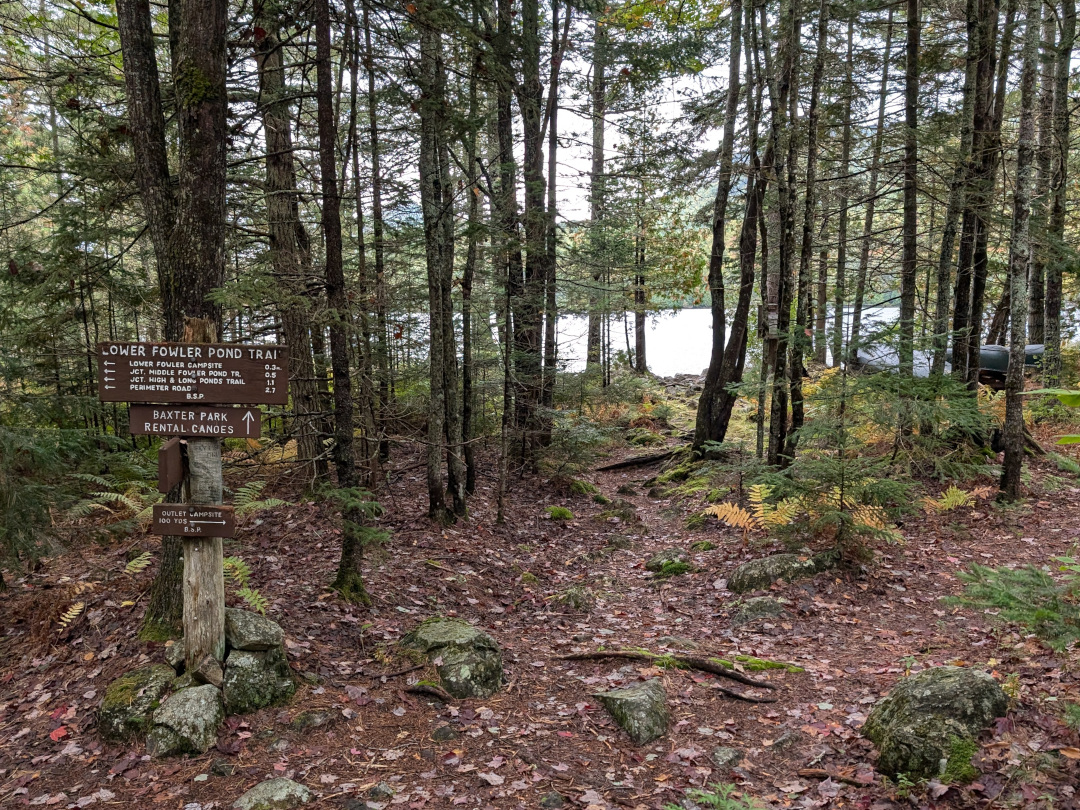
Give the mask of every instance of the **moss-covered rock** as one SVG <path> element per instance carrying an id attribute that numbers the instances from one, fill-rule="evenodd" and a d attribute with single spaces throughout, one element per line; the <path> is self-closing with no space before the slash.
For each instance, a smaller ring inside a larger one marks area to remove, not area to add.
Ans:
<path id="1" fill-rule="evenodd" d="M 234 810 L 293 810 L 312 801 L 314 797 L 309 789 L 287 778 L 280 777 L 262 782 L 249 790 L 233 803 Z"/>
<path id="2" fill-rule="evenodd" d="M 861 732 L 876 745 L 879 752 L 877 770 L 894 778 L 901 774 L 910 779 L 942 777 L 946 776 L 957 781 L 968 780 L 975 776 L 970 760 L 977 747 L 974 742 L 979 733 L 1007 711 L 1008 699 L 998 683 L 989 674 L 968 668 L 945 666 L 926 670 L 903 680 L 873 708 Z"/>
<path id="3" fill-rule="evenodd" d="M 598 693 L 594 695 L 604 706 L 619 726 L 626 731 L 632 740 L 639 745 L 647 744 L 666 733 L 669 721 L 669 716 L 666 706 L 666 693 L 659 680 L 653 679 L 629 687 Z"/>
<path id="4" fill-rule="evenodd" d="M 663 570 L 667 564 L 669 567 L 671 563 L 686 563 L 688 558 L 686 551 L 676 548 L 668 548 L 660 551 L 653 555 L 645 564 L 646 570 L 657 573 Z"/>
<path id="5" fill-rule="evenodd" d="M 225 634 L 227 647 L 234 650 L 255 651 L 264 651 L 283 646 L 284 641 L 284 632 L 278 624 L 270 619 L 253 612 L 232 608 L 225 608 Z"/>
<path id="6" fill-rule="evenodd" d="M 402 639 L 403 646 L 423 652 L 436 666 L 443 688 L 455 698 L 489 697 L 501 688 L 503 673 L 501 653 L 498 645 L 490 635 L 459 619 L 434 618 L 424 622 Z"/>
<path id="7" fill-rule="evenodd" d="M 296 685 L 282 647 L 276 647 L 265 651 L 232 650 L 226 659 L 223 689 L 225 707 L 229 714 L 244 714 L 267 706 L 283 704 L 295 693 Z"/>
<path id="8" fill-rule="evenodd" d="M 768 587 L 777 580 L 794 581 L 799 579 L 811 577 L 823 571 L 836 567 L 841 559 L 836 551 L 828 551 L 810 556 L 791 554 L 778 554 L 745 563 L 736 568 L 728 579 L 727 588 L 734 593 L 743 593 Z"/>
<path id="9" fill-rule="evenodd" d="M 629 429 L 625 435 L 625 440 L 631 445 L 643 447 L 650 447 L 663 445 L 665 441 L 662 435 L 643 427 Z"/>
<path id="10" fill-rule="evenodd" d="M 159 664 L 145 667 L 128 672 L 113 681 L 106 690 L 98 711 L 98 725 L 103 738 L 110 741 L 119 742 L 127 741 L 149 729 L 152 715 L 172 683 L 175 673 L 171 667 Z"/>
<path id="11" fill-rule="evenodd" d="M 743 602 L 736 608 L 732 617 L 732 626 L 738 627 L 764 619 L 782 616 L 785 612 L 785 607 L 788 603 L 787 600 L 779 599 L 767 596 L 749 598 Z"/>
<path id="12" fill-rule="evenodd" d="M 153 725 L 148 734 L 147 747 L 151 756 L 158 757 L 181 754 L 203 754 L 216 743 L 217 729 L 225 717 L 221 691 L 211 685 L 189 687 L 171 696 L 153 713 Z"/>

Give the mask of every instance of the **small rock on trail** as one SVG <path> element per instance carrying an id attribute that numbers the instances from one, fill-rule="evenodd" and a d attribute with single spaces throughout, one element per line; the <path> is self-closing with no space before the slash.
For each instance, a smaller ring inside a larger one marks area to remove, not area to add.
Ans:
<path id="1" fill-rule="evenodd" d="M 595 694 L 617 723 L 631 738 L 637 745 L 644 745 L 662 736 L 667 731 L 669 719 L 666 703 L 666 692 L 659 680 L 653 679 L 627 687 Z"/>

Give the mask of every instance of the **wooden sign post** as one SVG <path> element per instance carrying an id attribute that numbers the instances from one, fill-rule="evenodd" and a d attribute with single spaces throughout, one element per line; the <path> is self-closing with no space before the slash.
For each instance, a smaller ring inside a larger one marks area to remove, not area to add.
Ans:
<path id="1" fill-rule="evenodd" d="M 288 398 L 288 352 L 285 346 L 224 344 L 215 343 L 214 324 L 204 319 L 189 319 L 185 327 L 185 343 L 102 343 L 98 345 L 98 392 L 102 402 L 133 402 L 130 413 L 129 427 L 131 434 L 172 436 L 159 450 L 159 492 L 169 492 L 187 477 L 187 504 L 155 504 L 153 511 L 155 533 L 184 537 L 183 620 L 188 671 L 195 672 L 209 654 L 220 663 L 224 657 L 224 583 L 222 567 L 222 538 L 235 536 L 234 508 L 222 504 L 221 438 L 258 438 L 261 433 L 261 414 L 257 408 L 219 408 L 211 405 L 286 405 Z M 180 439 L 186 438 L 186 470 Z"/>

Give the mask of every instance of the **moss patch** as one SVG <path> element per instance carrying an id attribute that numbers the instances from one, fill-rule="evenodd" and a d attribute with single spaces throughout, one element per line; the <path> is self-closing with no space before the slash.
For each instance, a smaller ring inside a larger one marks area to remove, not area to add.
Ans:
<path id="1" fill-rule="evenodd" d="M 558 506 L 552 506 L 547 508 L 546 512 L 549 519 L 556 520 L 571 520 L 574 516 L 569 508 Z"/>
<path id="2" fill-rule="evenodd" d="M 717 545 L 707 540 L 701 540 L 693 543 L 690 547 L 691 551 L 700 552 L 715 550 Z"/>
<path id="3" fill-rule="evenodd" d="M 945 769 L 940 780 L 946 784 L 966 784 L 971 782 L 978 776 L 978 772 L 974 767 L 972 763 L 973 758 L 978 749 L 978 745 L 970 738 L 960 737 L 953 737 L 949 739 L 948 756 Z"/>

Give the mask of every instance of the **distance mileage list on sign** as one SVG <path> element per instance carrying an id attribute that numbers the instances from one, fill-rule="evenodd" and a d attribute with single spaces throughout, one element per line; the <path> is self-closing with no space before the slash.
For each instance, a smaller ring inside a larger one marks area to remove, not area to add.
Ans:
<path id="1" fill-rule="evenodd" d="M 98 383 L 100 400 L 110 402 L 210 403 L 219 404 L 286 404 L 288 397 L 288 352 L 286 347 L 274 345 L 143 343 L 100 343 L 98 347 Z"/>

